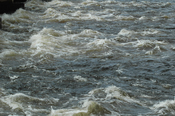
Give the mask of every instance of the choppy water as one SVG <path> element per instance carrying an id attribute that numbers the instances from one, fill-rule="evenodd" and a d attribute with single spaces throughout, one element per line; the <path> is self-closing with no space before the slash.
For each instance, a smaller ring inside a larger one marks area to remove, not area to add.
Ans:
<path id="1" fill-rule="evenodd" d="M 145 116 L 149 115 L 156 116 L 158 115 L 165 116 L 175 115 L 175 44 L 175 0 L 87 0 L 54 0 L 50 2 L 44 2 L 36 0 L 30 0 L 25 5 L 26 9 L 20 9 L 12 14 L 3 14 L 0 16 L 3 21 L 3 28 L 0 32 L 0 113 L 1 116 L 99 116 L 137 116 L 135 115 Z"/>

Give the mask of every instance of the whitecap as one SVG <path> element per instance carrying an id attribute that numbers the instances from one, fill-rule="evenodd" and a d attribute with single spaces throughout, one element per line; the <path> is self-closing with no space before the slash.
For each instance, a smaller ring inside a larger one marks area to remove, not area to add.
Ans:
<path id="1" fill-rule="evenodd" d="M 166 101 L 162 101 L 153 105 L 153 107 L 151 109 L 156 111 L 157 113 L 165 115 L 175 115 L 175 100 L 164 100 Z"/>

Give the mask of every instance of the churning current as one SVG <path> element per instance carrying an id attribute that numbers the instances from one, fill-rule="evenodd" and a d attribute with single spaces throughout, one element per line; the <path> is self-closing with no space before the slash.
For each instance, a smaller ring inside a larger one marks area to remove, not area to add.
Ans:
<path id="1" fill-rule="evenodd" d="M 3 116 L 127 116 L 155 116 L 159 115 L 164 116 L 168 116 L 175 115 L 175 21 L 175 0 L 54 0 L 47 2 L 36 0 L 30 0 L 25 3 L 25 9 L 18 9 L 14 14 L 4 14 L 0 15 L 2 19 L 2 30 L 0 30 L 0 115 Z"/>

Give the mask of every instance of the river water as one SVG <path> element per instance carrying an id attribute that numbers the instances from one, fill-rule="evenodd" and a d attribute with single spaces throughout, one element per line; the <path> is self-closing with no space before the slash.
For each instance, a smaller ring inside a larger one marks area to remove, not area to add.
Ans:
<path id="1" fill-rule="evenodd" d="M 25 3 L 25 9 L 19 9 L 13 14 L 1 14 L 3 30 L 0 30 L 0 116 L 127 116 L 155 116 L 159 115 L 164 116 L 168 116 L 175 115 L 175 44 L 175 0 L 80 0 L 53 0 L 49 2 L 44 2 L 37 0 L 31 0 Z"/>

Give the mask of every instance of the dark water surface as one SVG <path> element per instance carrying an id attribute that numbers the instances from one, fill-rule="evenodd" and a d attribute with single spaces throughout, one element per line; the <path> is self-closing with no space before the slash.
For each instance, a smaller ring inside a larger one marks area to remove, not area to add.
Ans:
<path id="1" fill-rule="evenodd" d="M 12 14 L 2 14 L 1 17 L 3 21 L 3 30 L 0 30 L 0 116 L 127 116 L 155 116 L 159 115 L 164 116 L 168 116 L 175 115 L 175 101 L 174 99 L 175 87 L 175 1 L 173 0 L 85 0 L 54 0 L 50 2 L 44 2 L 36 0 L 30 0 L 25 5 L 26 9 L 20 9 Z"/>

